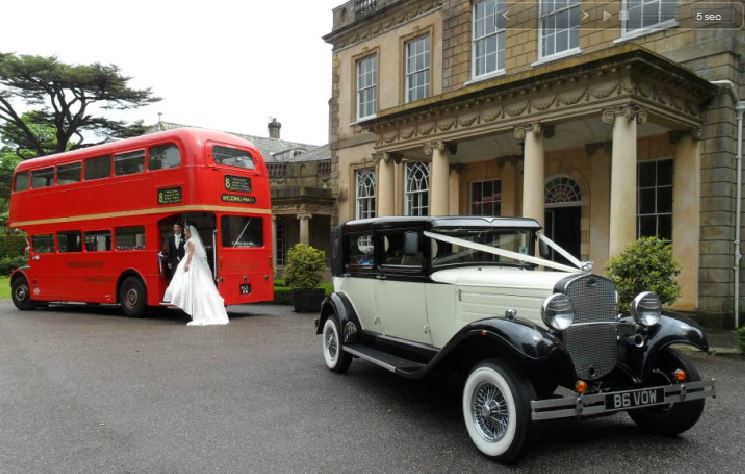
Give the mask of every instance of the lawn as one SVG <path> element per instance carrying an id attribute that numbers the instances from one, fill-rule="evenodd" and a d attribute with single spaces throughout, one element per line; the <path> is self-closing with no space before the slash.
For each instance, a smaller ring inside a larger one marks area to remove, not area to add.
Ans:
<path id="1" fill-rule="evenodd" d="M 11 297 L 11 293 L 9 283 L 9 277 L 0 277 L 0 300 L 10 299 Z"/>

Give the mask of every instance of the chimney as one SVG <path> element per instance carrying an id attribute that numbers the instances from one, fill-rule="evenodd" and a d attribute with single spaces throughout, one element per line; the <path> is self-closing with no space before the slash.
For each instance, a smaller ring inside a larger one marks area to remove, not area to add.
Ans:
<path id="1" fill-rule="evenodd" d="M 279 139 L 280 137 L 280 133 L 281 123 L 280 123 L 275 119 L 277 118 L 272 118 L 272 121 L 268 124 L 269 134 L 270 138 L 274 138 Z"/>

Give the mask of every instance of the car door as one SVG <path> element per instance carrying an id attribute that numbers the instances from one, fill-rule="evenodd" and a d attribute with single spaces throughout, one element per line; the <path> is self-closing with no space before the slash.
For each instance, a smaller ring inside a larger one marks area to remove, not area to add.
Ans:
<path id="1" fill-rule="evenodd" d="M 432 340 L 428 324 L 425 295 L 426 295 L 425 260 L 422 245 L 417 245 L 416 252 L 406 253 L 404 244 L 407 233 L 418 242 L 422 239 L 421 233 L 415 230 L 387 230 L 380 232 L 376 239 L 379 246 L 379 265 L 375 288 L 375 297 L 377 313 L 387 336 L 423 343 L 431 344 Z"/>
<path id="2" fill-rule="evenodd" d="M 344 272 L 341 277 L 335 279 L 335 291 L 343 291 L 352 304 L 361 324 L 363 330 L 380 334 L 384 332 L 380 321 L 377 317 L 376 311 L 375 288 L 377 282 L 374 255 L 373 235 L 372 231 L 347 234 L 343 237 L 343 243 L 345 247 L 343 264 Z"/>

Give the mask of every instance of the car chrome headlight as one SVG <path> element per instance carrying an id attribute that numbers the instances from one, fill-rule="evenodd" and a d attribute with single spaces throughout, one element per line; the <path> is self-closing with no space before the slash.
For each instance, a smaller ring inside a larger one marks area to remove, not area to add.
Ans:
<path id="1" fill-rule="evenodd" d="M 548 326 L 557 330 L 563 330 L 567 328 L 573 323 L 574 317 L 574 308 L 569 298 L 562 294 L 556 293 L 546 298 L 543 303 L 541 309 L 541 314 L 543 322 Z"/>
<path id="2" fill-rule="evenodd" d="M 658 324 L 661 316 L 661 302 L 659 297 L 654 292 L 648 291 L 643 291 L 633 301 L 630 309 L 635 321 L 639 324 L 646 327 L 651 327 Z"/>

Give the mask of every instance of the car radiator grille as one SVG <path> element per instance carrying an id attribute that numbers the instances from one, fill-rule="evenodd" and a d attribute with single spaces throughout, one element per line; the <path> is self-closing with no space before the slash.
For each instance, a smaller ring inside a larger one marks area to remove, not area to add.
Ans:
<path id="1" fill-rule="evenodd" d="M 617 361 L 617 309 L 614 286 L 611 280 L 593 275 L 585 275 L 569 282 L 565 288 L 565 293 L 574 306 L 575 314 L 574 323 L 564 333 L 564 340 L 578 376 L 584 379 L 596 379 L 604 376 L 613 370 Z"/>

